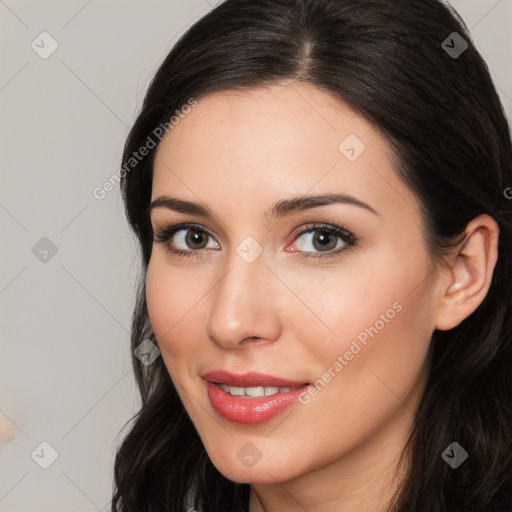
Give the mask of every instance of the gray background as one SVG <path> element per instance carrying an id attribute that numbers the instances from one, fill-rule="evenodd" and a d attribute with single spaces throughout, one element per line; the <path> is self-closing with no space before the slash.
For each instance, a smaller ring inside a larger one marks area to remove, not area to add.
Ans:
<path id="1" fill-rule="evenodd" d="M 0 1 L 0 110 L 1 148 L 0 226 L 1 246 L 0 302 L 1 320 L 0 371 L 0 512 L 89 512 L 110 510 L 114 450 L 124 424 L 138 408 L 139 401 L 131 372 L 129 348 L 129 325 L 139 264 L 135 242 L 125 220 L 118 186 L 99 201 L 92 192 L 118 171 L 124 139 L 137 112 L 152 74 L 178 37 L 215 4 L 215 0 L 44 2 Z M 452 5 L 460 12 L 470 28 L 473 39 L 487 61 L 508 116 L 512 120 L 512 0 L 452 0 Z M 49 40 L 41 44 L 38 35 L 47 30 L 60 46 L 45 60 L 30 46 L 33 40 L 49 49 Z M 39 466 L 51 458 L 51 450 L 39 443 L 47 441 L 59 455 L 47 470 Z"/>

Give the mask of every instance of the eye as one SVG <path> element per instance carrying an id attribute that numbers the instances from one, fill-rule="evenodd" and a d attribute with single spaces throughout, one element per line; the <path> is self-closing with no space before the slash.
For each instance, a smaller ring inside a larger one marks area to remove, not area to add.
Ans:
<path id="1" fill-rule="evenodd" d="M 314 258 L 334 256 L 340 252 L 356 245 L 358 240 L 354 234 L 347 230 L 338 226 L 321 224 L 314 224 L 308 226 L 297 235 L 294 241 L 300 256 L 306 258 Z"/>
<path id="2" fill-rule="evenodd" d="M 353 233 L 341 227 L 323 224 L 310 224 L 295 236 L 294 242 L 297 247 L 286 252 L 297 252 L 300 257 L 307 258 L 324 258 L 334 256 L 346 249 L 357 245 L 358 239 Z M 205 228 L 194 224 L 179 224 L 168 226 L 155 233 L 155 243 L 164 243 L 168 252 L 179 257 L 189 257 L 200 258 L 206 256 L 206 249 L 220 249 L 219 245 Z"/>
<path id="3" fill-rule="evenodd" d="M 165 243 L 168 252 L 180 256 L 185 256 L 200 257 L 204 256 L 203 249 L 218 249 L 219 245 L 208 231 L 198 225 L 190 224 L 177 224 L 179 225 L 168 226 L 155 234 L 155 242 L 160 243 Z"/>

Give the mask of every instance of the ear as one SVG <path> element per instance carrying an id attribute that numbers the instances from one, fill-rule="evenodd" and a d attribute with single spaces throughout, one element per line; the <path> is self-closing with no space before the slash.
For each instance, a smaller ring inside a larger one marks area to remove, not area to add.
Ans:
<path id="1" fill-rule="evenodd" d="M 498 249 L 499 227 L 495 220 L 488 215 L 483 214 L 471 220 L 465 228 L 466 239 L 456 251 L 450 256 L 448 266 L 441 271 L 440 284 L 440 294 L 436 314 L 436 329 L 443 330 L 449 330 L 455 327 L 477 309 L 487 295 L 498 256 Z"/>

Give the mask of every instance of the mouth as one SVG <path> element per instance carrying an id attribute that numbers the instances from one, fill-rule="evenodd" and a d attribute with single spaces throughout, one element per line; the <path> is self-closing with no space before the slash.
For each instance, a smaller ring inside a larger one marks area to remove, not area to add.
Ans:
<path id="1" fill-rule="evenodd" d="M 207 372 L 202 376 L 205 381 L 207 395 L 214 410 L 230 422 L 248 425 L 253 425 L 267 421 L 284 411 L 288 407 L 296 403 L 300 394 L 311 384 L 307 382 L 293 381 L 265 374 L 255 373 L 250 373 L 234 375 L 224 371 Z"/>

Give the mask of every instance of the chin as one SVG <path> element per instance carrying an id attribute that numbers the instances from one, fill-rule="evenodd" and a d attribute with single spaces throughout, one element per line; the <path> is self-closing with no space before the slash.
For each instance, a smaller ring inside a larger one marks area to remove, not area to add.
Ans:
<path id="1" fill-rule="evenodd" d="M 256 462 L 251 463 L 249 460 L 246 467 L 239 459 L 236 452 L 226 457 L 221 460 L 211 457 L 212 462 L 219 472 L 228 479 L 236 483 L 263 484 L 273 484 L 291 479 L 297 476 L 297 467 L 291 462 L 287 462 L 282 458 L 278 461 L 276 456 L 271 456 L 269 460 L 264 460 L 263 456 Z M 243 456 L 239 457 L 243 460 Z M 290 472 L 293 468 L 294 472 Z"/>

